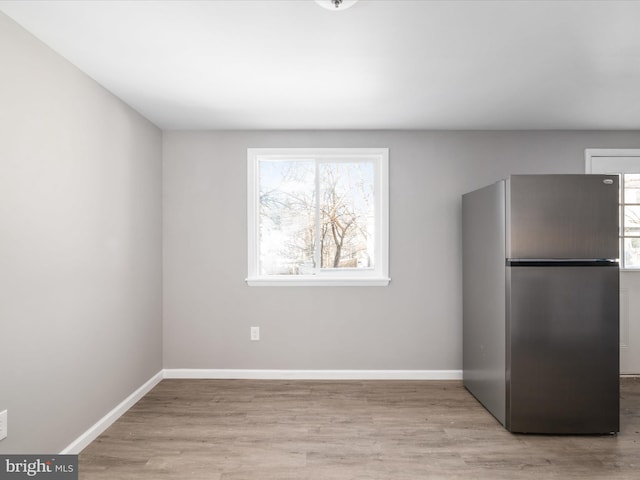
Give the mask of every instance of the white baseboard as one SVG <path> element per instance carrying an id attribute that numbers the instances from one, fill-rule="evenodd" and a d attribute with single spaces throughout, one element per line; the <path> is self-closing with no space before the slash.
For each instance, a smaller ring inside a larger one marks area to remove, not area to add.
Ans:
<path id="1" fill-rule="evenodd" d="M 164 378 L 171 379 L 257 379 L 280 380 L 462 380 L 462 370 L 280 370 L 258 369 L 164 369 Z"/>
<path id="2" fill-rule="evenodd" d="M 63 450 L 59 454 L 78 454 L 110 426 L 138 401 L 145 395 L 163 379 L 163 371 L 161 370 L 119 404 Z"/>

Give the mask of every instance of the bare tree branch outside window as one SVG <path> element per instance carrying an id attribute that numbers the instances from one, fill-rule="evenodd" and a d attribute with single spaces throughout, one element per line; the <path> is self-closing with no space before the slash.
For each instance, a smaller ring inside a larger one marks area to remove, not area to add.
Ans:
<path id="1" fill-rule="evenodd" d="M 621 206 L 623 213 L 623 228 L 621 234 L 621 253 L 623 253 L 623 264 L 625 268 L 640 268 L 640 174 L 626 173 L 622 175 L 622 183 L 624 186 L 623 196 L 621 200 Z"/>
<path id="2" fill-rule="evenodd" d="M 369 161 L 353 161 L 317 162 L 313 160 L 270 161 L 262 159 L 259 164 L 259 250 L 261 274 L 296 275 L 311 273 L 319 266 L 315 263 L 319 260 L 321 269 L 371 268 L 373 263 L 374 209 L 374 164 Z"/>

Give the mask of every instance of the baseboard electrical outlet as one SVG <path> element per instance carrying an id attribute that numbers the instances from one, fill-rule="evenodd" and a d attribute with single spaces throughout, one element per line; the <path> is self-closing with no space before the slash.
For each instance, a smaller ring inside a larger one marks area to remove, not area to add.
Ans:
<path id="1" fill-rule="evenodd" d="M 250 330 L 250 337 L 251 341 L 259 341 L 260 339 L 260 327 L 256 326 L 252 326 Z"/>
<path id="2" fill-rule="evenodd" d="M 8 411 L 5 409 L 4 411 L 0 412 L 0 440 L 1 440 L 7 437 L 8 433 L 7 423 Z"/>

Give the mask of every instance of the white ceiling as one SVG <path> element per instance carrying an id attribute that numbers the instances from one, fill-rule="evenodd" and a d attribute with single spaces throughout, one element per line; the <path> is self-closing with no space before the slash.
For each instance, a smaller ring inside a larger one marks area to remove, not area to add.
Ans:
<path id="1" fill-rule="evenodd" d="M 0 9 L 162 129 L 640 129 L 640 1 L 445 1 L 361 0 L 347 11 L 326 11 L 312 0 L 122 1 L 1 1 Z"/>

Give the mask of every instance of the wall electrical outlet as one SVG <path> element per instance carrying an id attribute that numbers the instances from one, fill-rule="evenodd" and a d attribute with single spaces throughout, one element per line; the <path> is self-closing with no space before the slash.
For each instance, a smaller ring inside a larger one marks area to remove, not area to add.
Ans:
<path id="1" fill-rule="evenodd" d="M 7 422 L 8 412 L 9 411 L 5 410 L 1 412 L 0 413 L 0 440 L 6 438 L 8 433 L 7 428 Z"/>
<path id="2" fill-rule="evenodd" d="M 252 326 L 250 330 L 250 337 L 251 341 L 259 341 L 260 339 L 260 328 L 257 326 Z"/>

